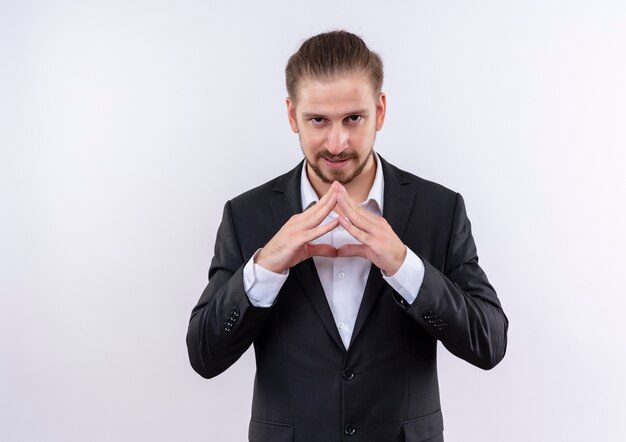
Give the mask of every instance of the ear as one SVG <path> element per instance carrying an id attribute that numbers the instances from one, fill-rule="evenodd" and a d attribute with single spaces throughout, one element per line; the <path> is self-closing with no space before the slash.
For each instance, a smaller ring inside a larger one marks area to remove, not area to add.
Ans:
<path id="1" fill-rule="evenodd" d="M 286 103 L 289 123 L 293 132 L 298 133 L 299 131 L 297 123 L 295 103 L 292 101 L 290 97 L 286 97 Z"/>
<path id="2" fill-rule="evenodd" d="M 386 97 L 385 93 L 381 92 L 378 99 L 376 106 L 376 131 L 382 129 L 385 120 L 386 110 Z"/>

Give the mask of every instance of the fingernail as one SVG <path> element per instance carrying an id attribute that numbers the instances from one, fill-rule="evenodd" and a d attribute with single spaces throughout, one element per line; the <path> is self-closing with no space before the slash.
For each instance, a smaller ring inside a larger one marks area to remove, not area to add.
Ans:
<path id="1" fill-rule="evenodd" d="M 344 186 L 342 184 L 341 188 L 342 192 L 345 192 L 346 190 Z"/>

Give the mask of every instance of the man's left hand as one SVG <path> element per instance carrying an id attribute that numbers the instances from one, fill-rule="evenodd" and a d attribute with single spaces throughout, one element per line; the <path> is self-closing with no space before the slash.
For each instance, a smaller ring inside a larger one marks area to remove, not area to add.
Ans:
<path id="1" fill-rule="evenodd" d="M 381 216 L 377 216 L 356 204 L 349 196 L 344 187 L 339 192 L 337 203 L 345 216 L 339 217 L 341 226 L 345 229 L 357 240 L 363 244 L 349 244 L 341 246 L 338 250 L 338 256 L 343 257 L 359 256 L 367 259 L 383 271 L 388 276 L 392 276 L 398 271 L 405 259 L 407 252 L 405 244 L 399 238 L 385 219 Z"/>

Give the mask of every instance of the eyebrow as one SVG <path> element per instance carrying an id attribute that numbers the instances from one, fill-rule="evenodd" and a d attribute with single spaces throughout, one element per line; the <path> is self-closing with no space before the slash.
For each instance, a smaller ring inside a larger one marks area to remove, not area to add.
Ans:
<path id="1" fill-rule="evenodd" d="M 345 117 L 353 115 L 367 115 L 368 111 L 365 109 L 359 109 L 361 110 L 356 110 L 343 114 Z M 302 114 L 304 118 L 326 117 L 328 116 L 321 113 L 317 113 L 305 112 Z"/>

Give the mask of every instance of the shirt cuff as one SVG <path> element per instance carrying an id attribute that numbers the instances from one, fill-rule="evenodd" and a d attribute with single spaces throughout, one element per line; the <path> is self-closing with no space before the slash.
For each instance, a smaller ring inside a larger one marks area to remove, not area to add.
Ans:
<path id="1" fill-rule="evenodd" d="M 283 274 L 272 272 L 253 261 L 261 249 L 258 249 L 250 260 L 245 265 L 243 271 L 243 281 L 244 289 L 252 305 L 265 308 L 271 307 L 274 303 L 282 286 L 286 280 L 289 274 L 289 268 Z"/>
<path id="2" fill-rule="evenodd" d="M 407 247 L 407 253 L 404 261 L 398 271 L 393 276 L 387 276 L 381 271 L 383 278 L 394 290 L 400 294 L 409 305 L 413 303 L 417 297 L 418 293 L 423 281 L 425 270 L 423 262 L 411 249 Z"/>

